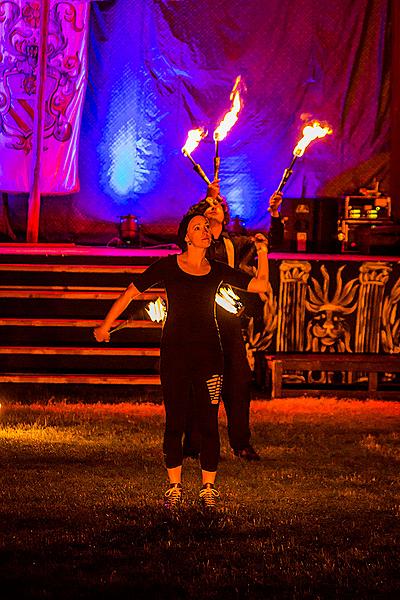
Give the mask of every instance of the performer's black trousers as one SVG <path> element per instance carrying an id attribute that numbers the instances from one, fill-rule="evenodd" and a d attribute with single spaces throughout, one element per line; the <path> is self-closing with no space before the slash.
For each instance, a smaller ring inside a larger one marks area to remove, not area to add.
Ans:
<path id="1" fill-rule="evenodd" d="M 224 358 L 224 371 L 222 397 L 227 415 L 229 443 L 233 450 L 238 451 L 249 446 L 251 437 L 249 420 L 251 393 L 251 373 L 246 356 L 246 351 L 241 329 L 240 320 L 236 317 L 220 313 L 225 309 L 218 309 L 217 318 Z M 184 443 L 185 453 L 198 452 L 200 445 L 199 434 L 196 430 L 196 419 L 192 418 L 185 431 L 185 439 Z"/>
<path id="2" fill-rule="evenodd" d="M 224 357 L 224 373 L 222 397 L 227 415 L 228 432 L 229 442 L 232 449 L 238 451 L 250 445 L 250 430 L 249 420 L 251 393 L 251 373 L 246 356 L 245 346 L 240 328 L 241 327 L 228 329 L 222 325 L 220 328 L 221 342 L 223 347 Z"/>
<path id="3" fill-rule="evenodd" d="M 174 354 L 175 364 L 171 362 L 171 353 L 169 353 L 168 363 L 161 361 L 161 380 L 166 416 L 163 450 L 164 449 L 166 468 L 173 468 L 182 465 L 183 458 L 182 445 L 182 440 L 189 418 L 197 432 L 197 440 L 200 457 L 201 469 L 209 471 L 217 471 L 220 452 L 220 444 L 218 426 L 218 420 L 219 398 L 211 398 L 206 381 L 216 374 L 221 378 L 221 361 L 205 374 L 201 364 L 191 366 L 186 363 L 185 368 L 182 362 L 182 355 Z"/>

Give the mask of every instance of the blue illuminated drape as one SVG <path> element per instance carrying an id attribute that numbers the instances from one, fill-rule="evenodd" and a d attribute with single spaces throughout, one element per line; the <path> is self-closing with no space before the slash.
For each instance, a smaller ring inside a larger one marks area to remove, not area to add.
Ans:
<path id="1" fill-rule="evenodd" d="M 121 2 L 93 2 L 89 62 L 89 78 L 80 145 L 80 169 L 81 191 L 73 197 L 76 211 L 93 221 L 117 222 L 119 215 L 133 213 L 150 230 L 172 230 L 182 213 L 203 195 L 205 187 L 180 151 L 189 128 L 203 124 L 211 132 L 229 105 L 229 93 L 236 76 L 241 73 L 247 87 L 244 107 L 237 124 L 221 147 L 221 186 L 234 215 L 240 215 L 252 229 L 268 226 L 267 199 L 278 184 L 300 134 L 304 114 L 327 120 L 334 130 L 334 135 L 312 145 L 297 165 L 284 194 L 293 197 L 337 196 L 355 192 L 378 177 L 383 191 L 388 191 L 389 74 L 390 58 L 388 0 L 301 0 L 245 0 L 179 0 L 125 0 Z M 212 175 L 213 144 L 211 134 L 194 155 L 208 174 Z"/>

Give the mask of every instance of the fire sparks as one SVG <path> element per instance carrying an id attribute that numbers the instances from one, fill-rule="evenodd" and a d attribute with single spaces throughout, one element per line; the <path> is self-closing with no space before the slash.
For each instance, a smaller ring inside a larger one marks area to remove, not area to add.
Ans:
<path id="1" fill-rule="evenodd" d="M 165 301 L 162 298 L 158 297 L 157 300 L 148 304 L 145 309 L 150 318 L 154 322 L 160 322 L 164 321 L 167 315 L 167 309 Z"/>
<path id="2" fill-rule="evenodd" d="M 207 131 L 203 128 L 198 128 L 189 131 L 188 133 L 186 142 L 182 149 L 182 153 L 186 155 L 191 155 L 193 151 L 197 148 L 202 139 L 207 136 Z"/>
<path id="3" fill-rule="evenodd" d="M 225 115 L 220 123 L 215 130 L 213 136 L 215 142 L 223 140 L 238 120 L 238 115 L 242 105 L 240 94 L 240 89 L 241 76 L 239 75 L 236 79 L 234 86 L 230 95 L 230 99 L 232 103 L 229 111 Z"/>
<path id="4" fill-rule="evenodd" d="M 303 130 L 303 136 L 297 144 L 293 151 L 293 155 L 300 157 L 304 154 L 305 150 L 312 141 L 318 138 L 322 138 L 328 135 L 333 133 L 332 129 L 327 125 L 323 125 L 318 121 L 313 121 L 306 125 Z"/>
<path id="5" fill-rule="evenodd" d="M 221 286 L 215 296 L 215 300 L 217 304 L 229 312 L 233 314 L 239 315 L 243 311 L 244 307 L 239 298 L 235 293 L 230 286 Z"/>

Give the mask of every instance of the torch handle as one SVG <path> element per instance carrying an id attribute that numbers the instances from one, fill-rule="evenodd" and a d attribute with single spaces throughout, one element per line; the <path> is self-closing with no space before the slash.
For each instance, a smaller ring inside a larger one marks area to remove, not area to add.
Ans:
<path id="1" fill-rule="evenodd" d="M 284 187 L 293 171 L 288 169 L 285 169 L 281 180 L 276 192 L 281 192 Z"/>
<path id="2" fill-rule="evenodd" d="M 189 159 L 193 166 L 194 171 L 209 185 L 211 183 L 209 179 L 202 168 L 198 163 L 196 163 L 190 153 L 185 150 L 183 150 L 183 154 Z"/>
<path id="3" fill-rule="evenodd" d="M 215 138 L 215 147 L 214 166 L 214 181 L 218 179 L 219 175 L 220 162 L 219 149 L 219 142 L 218 138 Z"/>
<path id="4" fill-rule="evenodd" d="M 198 163 L 194 163 L 194 165 L 193 167 L 196 173 L 204 180 L 207 185 L 210 185 L 211 182 L 207 176 L 204 171 Z"/>
<path id="5" fill-rule="evenodd" d="M 214 181 L 218 179 L 219 177 L 220 159 L 220 158 L 221 157 L 218 156 L 214 157 Z"/>
<path id="6" fill-rule="evenodd" d="M 298 156 L 294 155 L 292 160 L 288 168 L 285 169 L 278 187 L 275 192 L 276 193 L 280 193 L 286 184 L 293 171 L 293 166 L 298 157 Z M 268 212 L 271 212 L 271 208 L 268 208 Z"/>
<path id="7" fill-rule="evenodd" d="M 293 171 L 293 166 L 298 157 L 298 156 L 294 155 L 292 160 L 288 168 L 286 168 L 282 176 L 281 182 L 280 183 L 276 191 L 277 192 L 281 192 L 283 188 L 286 184 Z"/>

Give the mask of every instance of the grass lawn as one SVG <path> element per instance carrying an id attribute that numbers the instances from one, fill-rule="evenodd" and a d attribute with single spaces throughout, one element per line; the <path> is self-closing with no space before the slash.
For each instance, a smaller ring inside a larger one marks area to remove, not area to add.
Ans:
<path id="1" fill-rule="evenodd" d="M 222 448 L 218 484 L 222 499 L 218 511 L 205 515 L 196 501 L 200 484 L 198 464 L 191 459 L 184 464 L 185 503 L 178 513 L 170 515 L 161 507 L 166 478 L 162 460 L 163 409 L 161 405 L 120 403 L 108 404 L 87 404 L 83 402 L 24 404 L 3 402 L 0 412 L 0 598 L 99 598 L 166 599 L 373 598 L 399 598 L 400 583 L 400 403 L 392 402 L 300 398 L 252 402 L 253 443 L 262 456 L 261 463 L 245 463 L 232 456 L 227 443 L 225 415 L 221 409 Z"/>

